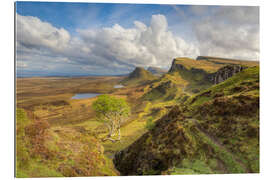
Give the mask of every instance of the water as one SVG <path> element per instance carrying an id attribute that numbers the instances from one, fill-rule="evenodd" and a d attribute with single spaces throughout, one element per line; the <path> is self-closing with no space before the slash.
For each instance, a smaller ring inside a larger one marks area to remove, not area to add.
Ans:
<path id="1" fill-rule="evenodd" d="M 83 99 L 92 98 L 97 96 L 101 94 L 98 93 L 78 93 L 74 95 L 71 99 Z"/>
<path id="2" fill-rule="evenodd" d="M 125 87 L 121 84 L 117 84 L 119 85 L 115 85 L 114 88 L 121 88 Z"/>

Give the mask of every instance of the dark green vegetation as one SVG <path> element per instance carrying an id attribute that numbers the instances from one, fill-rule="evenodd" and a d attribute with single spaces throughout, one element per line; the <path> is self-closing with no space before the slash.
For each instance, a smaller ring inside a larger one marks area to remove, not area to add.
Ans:
<path id="1" fill-rule="evenodd" d="M 17 177 L 81 176 L 172 174 L 244 173 L 259 173 L 259 64 L 255 62 L 206 57 L 198 57 L 199 61 L 187 58 L 175 58 L 169 72 L 157 77 L 143 68 L 137 68 L 127 77 L 92 77 L 70 78 L 23 78 L 17 80 L 17 119 L 16 169 Z M 114 124 L 114 134 L 111 130 L 113 142 L 104 140 L 110 133 L 110 129 L 105 123 L 100 121 L 104 116 L 103 112 L 107 112 L 111 115 L 121 109 L 126 109 L 120 107 L 128 107 L 123 122 Z M 75 94 L 81 92 L 108 94 L 93 98 L 74 100 L 70 98 Z M 113 86 L 120 83 L 125 84 L 124 88 L 114 89 Z M 117 137 L 122 137 L 119 141 Z"/>

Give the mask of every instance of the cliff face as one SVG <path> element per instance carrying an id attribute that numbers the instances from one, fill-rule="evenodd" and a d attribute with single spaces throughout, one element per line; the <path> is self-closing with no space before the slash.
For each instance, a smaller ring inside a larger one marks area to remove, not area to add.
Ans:
<path id="1" fill-rule="evenodd" d="M 222 82 L 226 80 L 231 77 L 237 73 L 241 72 L 242 70 L 246 69 L 246 66 L 239 65 L 235 64 L 231 64 L 225 65 L 219 69 L 215 72 L 214 73 L 210 73 L 206 72 L 203 68 L 201 70 L 199 66 L 196 68 L 192 68 L 188 70 L 185 66 L 181 64 L 181 61 L 178 61 L 174 59 L 171 67 L 169 71 L 169 72 L 173 72 L 177 71 L 181 73 L 179 74 L 185 75 L 189 74 L 189 79 L 191 78 L 192 80 L 192 76 L 197 76 L 198 78 L 198 75 L 202 77 L 200 80 L 206 81 L 211 83 L 212 84 L 217 84 Z M 206 58 L 202 56 L 201 58 L 200 55 L 197 59 L 197 61 L 201 61 L 199 62 L 206 60 Z M 196 62 L 195 60 L 193 63 Z"/>
<path id="2" fill-rule="evenodd" d="M 243 70 L 247 68 L 239 65 L 228 65 L 224 67 L 223 67 L 216 72 L 212 74 L 209 75 L 210 81 L 214 84 L 218 84 L 226 80 L 231 77 L 237 73 L 241 72 Z"/>
<path id="3" fill-rule="evenodd" d="M 178 60 L 174 59 L 171 66 L 170 70 L 167 72 L 172 72 L 187 69 L 181 64 L 175 62 Z"/>

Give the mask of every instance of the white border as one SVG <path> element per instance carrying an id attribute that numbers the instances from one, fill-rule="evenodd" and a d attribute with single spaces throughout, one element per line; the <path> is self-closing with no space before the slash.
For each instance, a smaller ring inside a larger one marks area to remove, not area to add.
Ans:
<path id="1" fill-rule="evenodd" d="M 229 174 L 225 175 L 213 175 L 163 176 L 140 176 L 118 177 L 109 177 L 109 179 L 128 179 L 130 180 L 139 178 L 146 179 L 152 178 L 159 179 L 169 178 L 170 179 L 205 179 L 209 180 L 214 179 L 234 179 L 238 178 L 249 179 L 269 179 L 270 165 L 270 159 L 268 154 L 270 153 L 269 142 L 269 137 L 270 128 L 269 123 L 270 119 L 268 113 L 270 108 L 268 102 L 270 99 L 269 76 L 270 61 L 269 54 L 270 48 L 269 29 L 269 25 L 268 21 L 270 16 L 269 12 L 270 10 L 268 1 L 246 0 L 195 0 L 95 0 L 79 0 L 79 2 L 102 2 L 125 3 L 157 4 L 180 4 L 213 5 L 237 5 L 260 6 L 260 47 L 261 51 L 260 56 L 260 91 L 261 95 L 260 98 L 261 104 L 260 108 L 261 112 L 260 120 L 261 142 L 260 146 L 261 164 L 261 174 L 249 174 L 233 175 Z M 14 179 L 14 99 L 14 50 L 14 4 L 14 0 L 1 0 L 0 10 L 1 26 L 0 50 L 1 54 L 0 59 L 1 65 L 0 73 L 1 71 L 1 97 L 0 116 L 1 126 L 0 135 L 1 139 L 0 166 L 0 175 L 1 179 Z M 81 178 L 67 178 L 70 179 L 108 179 L 108 177 L 83 177 Z M 55 0 L 58 2 L 78 2 L 74 0 Z M 59 179 L 57 178 L 49 178 L 52 179 Z M 40 179 L 46 179 L 44 178 L 37 178 Z"/>

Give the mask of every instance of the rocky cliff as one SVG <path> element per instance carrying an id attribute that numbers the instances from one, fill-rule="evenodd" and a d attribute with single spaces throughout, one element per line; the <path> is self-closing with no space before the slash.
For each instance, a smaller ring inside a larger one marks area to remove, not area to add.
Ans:
<path id="1" fill-rule="evenodd" d="M 171 66 L 171 67 L 168 72 L 171 73 L 169 72 L 173 72 L 185 69 L 187 68 L 183 67 L 185 66 L 179 63 L 176 62 L 179 62 L 175 59 L 174 58 Z"/>
<path id="2" fill-rule="evenodd" d="M 246 69 L 246 67 L 239 65 L 229 65 L 225 66 L 220 69 L 216 72 L 209 75 L 210 81 L 214 84 L 218 84 L 226 80 L 231 77 L 237 73 L 241 72 L 242 70 Z"/>
<path id="3" fill-rule="evenodd" d="M 182 78 L 189 79 L 195 79 L 191 77 L 193 76 L 196 77 L 197 80 L 200 75 L 200 81 L 210 82 L 212 84 L 217 84 L 223 82 L 237 73 L 241 72 L 243 69 L 248 68 L 245 66 L 236 64 L 232 64 L 228 63 L 221 66 L 214 72 L 207 72 L 207 66 L 201 62 L 205 62 L 207 58 L 202 56 L 198 56 L 197 60 L 190 60 L 191 62 L 189 66 L 192 66 L 188 69 L 186 66 L 187 63 L 183 61 L 174 59 L 172 63 L 172 65 L 169 71 L 170 72 L 175 72 L 175 71 L 179 72 L 181 76 L 187 76 Z M 187 77 L 188 74 L 189 77 Z"/>

